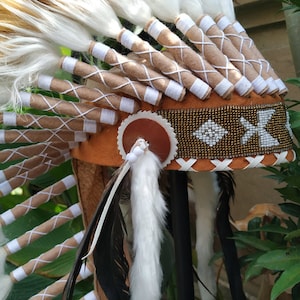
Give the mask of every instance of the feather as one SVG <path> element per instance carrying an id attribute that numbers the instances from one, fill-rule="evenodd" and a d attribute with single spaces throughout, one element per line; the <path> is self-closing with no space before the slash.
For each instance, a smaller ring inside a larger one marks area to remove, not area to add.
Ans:
<path id="1" fill-rule="evenodd" d="M 86 230 L 84 237 L 78 249 L 74 265 L 66 284 L 64 290 L 62 298 L 64 300 L 71 300 L 73 294 L 74 288 L 76 281 L 78 275 L 82 264 L 82 260 L 90 254 L 94 250 L 92 247 L 88 254 L 89 246 L 93 235 L 96 236 L 95 242 L 95 246 L 99 247 L 101 243 L 97 243 L 98 236 L 101 240 L 101 231 L 105 234 L 108 231 L 102 230 L 102 226 L 98 226 L 101 220 L 101 224 L 105 226 L 114 226 L 109 224 L 113 222 L 113 218 L 109 218 L 114 211 L 118 201 L 120 192 L 122 186 L 122 182 L 128 170 L 126 163 L 120 167 L 114 174 L 104 190 L 97 209 L 89 225 Z M 107 249 L 103 249 L 103 251 L 110 251 Z M 109 216 L 107 222 L 106 220 L 107 216 Z M 113 225 L 118 227 L 118 224 Z M 97 227 L 98 229 L 99 235 L 97 232 Z"/>
<path id="2" fill-rule="evenodd" d="M 235 184 L 232 172 L 217 172 L 217 178 L 220 189 L 220 195 L 216 218 L 216 225 L 222 248 L 224 257 L 224 262 L 227 274 L 230 287 L 231 294 L 233 300 L 242 300 L 246 299 L 243 289 L 241 277 L 240 273 L 240 269 L 235 241 L 232 239 L 233 235 L 229 220 L 230 210 L 229 201 L 234 198 L 234 190 Z"/>
<path id="3" fill-rule="evenodd" d="M 216 210 L 218 199 L 218 189 L 215 182 L 216 181 L 216 177 L 215 173 L 205 172 L 189 172 L 189 175 L 192 181 L 195 199 L 196 223 L 196 249 L 198 260 L 198 264 L 197 271 L 200 278 L 199 287 L 201 295 L 201 298 L 208 300 L 212 300 L 216 299 L 217 290 L 215 274 L 212 266 L 208 265 L 213 255 L 214 231 L 214 225 Z"/>
<path id="4" fill-rule="evenodd" d="M 118 205 L 117 200 L 112 206 L 108 214 L 102 229 L 102 233 L 99 238 L 93 253 L 94 262 L 96 269 L 96 276 L 107 298 L 113 300 L 125 300 L 129 299 L 129 287 L 125 284 L 128 277 L 129 266 L 124 253 L 124 230 L 125 226 L 123 217 L 119 206 Z"/>

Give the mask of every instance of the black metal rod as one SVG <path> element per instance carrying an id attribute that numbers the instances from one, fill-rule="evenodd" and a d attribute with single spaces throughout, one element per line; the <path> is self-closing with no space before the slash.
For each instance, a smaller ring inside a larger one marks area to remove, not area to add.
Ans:
<path id="1" fill-rule="evenodd" d="M 173 233 L 175 249 L 176 269 L 176 276 L 177 286 L 178 300 L 194 300 L 194 292 L 193 275 L 192 258 L 191 241 L 189 215 L 189 209 L 187 187 L 187 176 L 186 172 L 176 171 L 170 171 L 170 190 L 171 210 Z"/>

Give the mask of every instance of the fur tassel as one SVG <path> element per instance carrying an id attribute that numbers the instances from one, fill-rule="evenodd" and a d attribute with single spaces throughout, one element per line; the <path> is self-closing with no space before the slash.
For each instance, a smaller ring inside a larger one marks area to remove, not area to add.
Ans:
<path id="1" fill-rule="evenodd" d="M 230 172 L 217 172 L 217 178 L 220 189 L 220 197 L 217 211 L 216 220 L 216 225 L 222 247 L 224 258 L 224 262 L 227 274 L 230 287 L 231 294 L 233 300 L 245 300 L 246 298 L 243 289 L 242 281 L 240 273 L 240 268 L 238 260 L 237 251 L 234 240 L 232 239 L 233 235 L 229 220 L 230 214 L 230 207 L 229 205 L 230 199 L 234 198 L 234 187 L 235 185 L 232 173 Z"/>
<path id="2" fill-rule="evenodd" d="M 215 300 L 217 293 L 216 279 L 214 273 L 213 266 L 209 266 L 209 262 L 213 254 L 214 232 L 214 226 L 216 211 L 218 200 L 218 190 L 215 173 L 203 172 L 189 172 L 189 175 L 192 181 L 195 200 L 196 222 L 196 249 L 198 261 L 197 272 L 200 279 L 199 288 L 201 295 L 201 299 L 210 300 Z"/>
<path id="3" fill-rule="evenodd" d="M 162 237 L 162 227 L 165 222 L 166 206 L 162 195 L 159 188 L 158 179 L 161 168 L 158 158 L 149 150 L 145 150 L 145 153 L 140 156 L 132 165 L 131 201 L 132 209 L 133 237 L 134 236 L 133 242 L 134 260 L 130 274 L 130 287 L 132 300 L 159 300 L 161 295 L 162 270 L 160 264 L 160 252 Z"/>

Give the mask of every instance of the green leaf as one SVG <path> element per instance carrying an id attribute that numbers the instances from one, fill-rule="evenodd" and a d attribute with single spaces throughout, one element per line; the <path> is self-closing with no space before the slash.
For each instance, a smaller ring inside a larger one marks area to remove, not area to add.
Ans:
<path id="1" fill-rule="evenodd" d="M 243 235 L 242 232 L 237 232 L 239 233 L 235 233 L 234 239 L 244 243 L 245 244 L 259 250 L 264 251 L 269 251 L 278 248 L 278 244 L 268 240 L 262 240 L 258 238 L 253 236 L 249 236 L 245 231 Z"/>
<path id="2" fill-rule="evenodd" d="M 285 270 L 289 268 L 300 260 L 300 250 L 298 249 L 292 249 L 288 250 L 284 249 L 283 250 L 277 249 L 276 250 L 270 251 L 262 255 L 257 259 L 256 263 L 260 266 L 270 270 L 277 271 L 281 271 Z"/>
<path id="3" fill-rule="evenodd" d="M 267 232 L 271 233 L 286 234 L 289 232 L 288 229 L 285 228 L 277 225 L 275 224 L 266 224 L 266 225 L 259 227 L 261 228 L 257 228 L 253 229 L 247 231 L 250 232 Z"/>
<path id="4" fill-rule="evenodd" d="M 300 282 L 300 263 L 298 259 L 298 262 L 292 265 L 284 271 L 274 285 L 271 292 L 271 300 L 275 300 L 278 296 L 288 289 L 291 288 Z"/>
<path id="5" fill-rule="evenodd" d="M 259 276 L 262 272 L 264 268 L 261 266 L 257 264 L 256 260 L 253 260 L 248 266 L 245 272 L 245 281 L 247 281 L 254 277 Z"/>
<path id="6" fill-rule="evenodd" d="M 66 274 L 70 272 L 72 267 L 74 263 L 75 258 L 77 249 L 72 249 L 58 258 L 54 261 L 37 270 L 36 273 L 43 276 L 51 278 L 63 277 Z"/>
<path id="7" fill-rule="evenodd" d="M 292 240 L 292 239 L 300 237 L 300 229 L 298 229 L 296 230 L 291 232 L 285 236 L 285 240 L 288 241 Z"/>
<path id="8" fill-rule="evenodd" d="M 299 217 L 300 215 L 300 205 L 293 203 L 281 203 L 279 205 L 283 212 L 284 212 L 294 217 Z"/>

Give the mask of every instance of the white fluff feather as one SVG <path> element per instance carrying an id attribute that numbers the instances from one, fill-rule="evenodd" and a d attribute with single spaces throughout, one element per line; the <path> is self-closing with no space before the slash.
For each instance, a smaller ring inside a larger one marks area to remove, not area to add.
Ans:
<path id="1" fill-rule="evenodd" d="M 4 248 L 2 247 L 0 247 L 0 294 L 0 300 L 2 300 L 6 299 L 10 292 L 12 287 L 12 282 L 10 276 L 5 274 L 5 263 L 7 255 L 7 254 Z M 2 229 L 0 226 L 0 245 L 4 245 L 7 241 L 7 239 L 4 234 Z"/>
<path id="2" fill-rule="evenodd" d="M 22 0 L 17 0 L 23 8 L 24 6 L 24 10 L 19 10 L 6 4 L 3 4 L 4 7 L 26 22 L 32 26 L 36 28 L 36 32 L 32 32 L 32 36 L 43 36 L 43 38 L 47 39 L 59 45 L 65 46 L 77 51 L 86 51 L 88 48 L 92 39 L 92 37 L 86 28 L 66 17 L 52 12 L 47 9 L 43 9 L 41 5 L 37 5 L 30 1 Z M 25 12 L 25 10 L 31 12 L 30 14 Z"/>
<path id="3" fill-rule="evenodd" d="M 188 14 L 195 22 L 203 15 L 203 11 L 202 4 L 199 0 L 181 0 L 180 7 L 182 12 Z"/>
<path id="4" fill-rule="evenodd" d="M 150 7 L 142 0 L 108 0 L 110 4 L 111 5 L 118 16 L 128 20 L 129 21 L 133 24 L 140 26 L 141 26 L 143 29 L 152 16 L 152 12 Z"/>
<path id="5" fill-rule="evenodd" d="M 16 108 L 20 106 L 19 99 L 19 90 L 29 87 L 36 81 L 38 76 L 42 73 L 53 73 L 58 67 L 59 58 L 58 49 L 56 49 L 50 44 L 43 40 L 38 38 L 19 36 L 14 36 L 9 39 L 3 40 L 0 44 L 0 75 L 2 79 L 0 86 L 0 99 L 1 109 L 3 109 L 10 105 Z"/>
<path id="6" fill-rule="evenodd" d="M 215 296 L 217 292 L 216 280 L 213 267 L 208 264 L 213 254 L 214 230 L 214 224 L 218 199 L 218 188 L 216 182 L 216 174 L 207 172 L 189 172 L 189 175 L 193 183 L 195 200 L 196 222 L 196 249 L 198 262 L 197 271 L 201 280 L 208 289 L 213 295 L 212 295 L 199 283 L 199 287 L 201 295 L 201 299 L 206 300 L 215 300 Z"/>
<path id="7" fill-rule="evenodd" d="M 139 157 L 137 161 L 132 164 L 132 185 L 131 190 L 132 218 L 134 238 L 133 242 L 134 260 L 130 273 L 130 287 L 132 300 L 159 300 L 161 296 L 161 290 L 162 272 L 160 264 L 160 252 L 162 237 L 162 228 L 165 220 L 166 206 L 162 195 L 159 189 L 158 180 L 161 167 L 158 159 L 151 151 L 147 150 L 143 155 Z"/>
<path id="8" fill-rule="evenodd" d="M 51 0 L 51 8 L 49 5 L 45 5 L 45 7 L 74 20 L 90 28 L 93 32 L 97 34 L 101 33 L 103 35 L 108 37 L 112 37 L 116 38 L 122 28 L 122 26 L 114 11 L 110 5 L 106 1 L 102 0 L 78 0 L 74 1 L 56 0 Z M 40 5 L 44 6 L 43 4 Z"/>
<path id="9" fill-rule="evenodd" d="M 180 13 L 180 1 L 178 0 L 145 0 L 146 3 L 150 6 L 152 10 L 154 15 L 158 18 L 166 22 L 169 22 L 174 23 L 176 18 L 177 18 Z"/>

